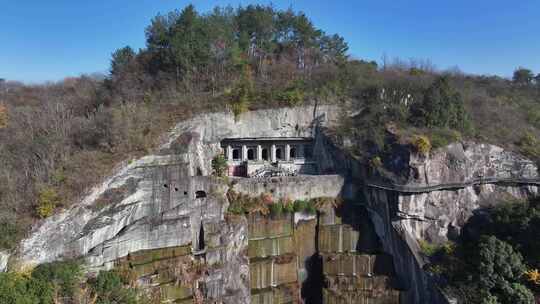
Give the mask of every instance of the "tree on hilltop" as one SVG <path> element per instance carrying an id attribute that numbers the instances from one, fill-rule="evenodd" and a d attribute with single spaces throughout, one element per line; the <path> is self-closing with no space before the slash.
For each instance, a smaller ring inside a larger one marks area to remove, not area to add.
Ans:
<path id="1" fill-rule="evenodd" d="M 519 85 L 529 85 L 533 82 L 534 76 L 533 72 L 529 69 L 521 67 L 520 67 L 514 71 L 512 81 L 513 79 L 513 82 Z"/>

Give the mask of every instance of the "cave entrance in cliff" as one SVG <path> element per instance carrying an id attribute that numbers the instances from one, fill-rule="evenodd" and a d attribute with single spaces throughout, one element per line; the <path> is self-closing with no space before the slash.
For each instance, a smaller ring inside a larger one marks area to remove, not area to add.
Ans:
<path id="1" fill-rule="evenodd" d="M 206 248 L 205 247 L 204 230 L 203 223 L 201 222 L 199 233 L 197 248 L 198 251 L 202 251 Z"/>
<path id="2" fill-rule="evenodd" d="M 195 197 L 198 198 L 206 198 L 207 196 L 206 192 L 202 190 L 197 191 L 195 193 Z"/>
<path id="3" fill-rule="evenodd" d="M 269 159 L 268 154 L 268 150 L 267 148 L 263 148 L 262 151 L 262 159 L 266 161 L 270 160 Z"/>

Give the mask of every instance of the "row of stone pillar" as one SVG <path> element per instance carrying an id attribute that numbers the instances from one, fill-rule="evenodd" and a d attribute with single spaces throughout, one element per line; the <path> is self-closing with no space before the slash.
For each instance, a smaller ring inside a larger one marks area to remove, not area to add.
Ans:
<path id="1" fill-rule="evenodd" d="M 277 161 L 277 147 L 274 143 L 270 147 L 270 155 L 269 159 L 272 163 Z M 256 153 L 254 159 L 256 161 L 263 161 L 263 147 L 260 145 L 256 145 Z M 241 145 L 241 151 L 240 160 L 244 161 L 248 160 L 248 145 Z M 285 144 L 284 158 L 281 158 L 286 161 L 290 161 L 291 151 L 291 147 L 289 144 Z M 226 146 L 226 155 L 228 160 L 231 161 L 233 160 L 233 149 L 231 145 Z"/>

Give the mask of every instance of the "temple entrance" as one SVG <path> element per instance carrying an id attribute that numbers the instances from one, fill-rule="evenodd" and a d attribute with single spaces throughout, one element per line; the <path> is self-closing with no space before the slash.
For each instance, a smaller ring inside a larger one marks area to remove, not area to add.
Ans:
<path id="1" fill-rule="evenodd" d="M 250 160 L 255 160 L 255 153 L 254 149 L 251 148 L 247 150 L 247 159 Z"/>
<path id="2" fill-rule="evenodd" d="M 320 171 L 313 157 L 313 149 L 314 143 L 312 138 L 308 137 L 247 137 L 245 138 L 226 138 L 221 141 L 221 147 L 226 155 L 226 171 L 228 176 L 248 177 L 259 176 L 263 176 L 267 173 L 273 176 L 293 176 L 299 174 L 315 174 Z"/>
<path id="3" fill-rule="evenodd" d="M 283 159 L 282 150 L 281 148 L 277 148 L 276 151 L 276 158 L 277 160 L 281 160 Z"/>
<path id="4" fill-rule="evenodd" d="M 292 147 L 290 150 L 290 159 L 295 159 L 296 157 L 296 148 Z"/>
<path id="5" fill-rule="evenodd" d="M 240 149 L 233 149 L 232 152 L 232 156 L 233 160 L 239 160 L 240 158 Z"/>

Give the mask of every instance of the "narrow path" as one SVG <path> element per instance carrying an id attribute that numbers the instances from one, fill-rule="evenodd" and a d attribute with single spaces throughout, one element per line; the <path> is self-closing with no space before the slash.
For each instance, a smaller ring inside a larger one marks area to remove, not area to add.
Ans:
<path id="1" fill-rule="evenodd" d="M 390 184 L 377 182 L 369 182 L 363 183 L 368 187 L 392 191 L 407 193 L 421 193 L 444 190 L 454 190 L 477 185 L 488 184 L 513 185 L 527 185 L 540 186 L 540 178 L 531 179 L 521 178 L 494 178 L 480 178 L 465 182 L 440 184 L 429 186 L 414 186 Z"/>

